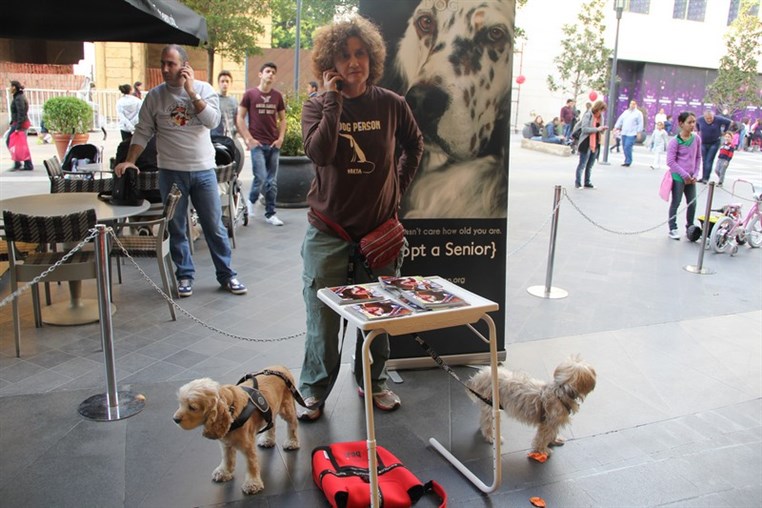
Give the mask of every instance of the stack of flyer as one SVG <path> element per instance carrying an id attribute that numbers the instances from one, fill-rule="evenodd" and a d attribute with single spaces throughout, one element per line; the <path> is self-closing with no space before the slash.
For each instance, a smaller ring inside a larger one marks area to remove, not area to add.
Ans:
<path id="1" fill-rule="evenodd" d="M 414 312 L 398 302 L 392 301 L 386 293 L 382 291 L 377 283 L 363 284 L 331 287 L 327 293 L 331 299 L 340 305 L 347 305 L 353 313 L 367 320 L 405 316 Z"/>
<path id="2" fill-rule="evenodd" d="M 447 291 L 439 284 L 429 278 L 418 276 L 394 277 L 384 276 L 380 276 L 379 280 L 381 287 L 404 301 L 424 310 L 432 310 L 446 308 L 459 307 L 469 305 L 463 299 Z"/>
<path id="3" fill-rule="evenodd" d="M 331 299 L 340 305 L 347 305 L 350 311 L 356 315 L 366 320 L 386 319 L 404 316 L 416 313 L 448 308 L 459 307 L 469 305 L 463 299 L 447 291 L 438 283 L 430 278 L 419 276 L 407 276 L 403 277 L 381 276 L 378 284 L 374 283 L 343 286 L 329 288 L 328 294 Z"/>

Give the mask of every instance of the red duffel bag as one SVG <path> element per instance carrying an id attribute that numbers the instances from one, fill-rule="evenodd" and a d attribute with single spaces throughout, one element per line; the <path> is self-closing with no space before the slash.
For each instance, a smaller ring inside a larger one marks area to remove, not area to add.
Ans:
<path id="1" fill-rule="evenodd" d="M 318 488 L 322 491 L 333 508 L 366 508 L 370 506 L 370 492 L 367 441 L 362 441 L 338 443 L 314 449 L 312 453 L 312 464 L 313 478 Z M 412 506 L 425 494 L 432 493 L 438 496 L 441 502 L 440 508 L 445 508 L 447 504 L 445 491 L 438 483 L 431 481 L 424 484 L 391 453 L 381 446 L 377 446 L 376 452 L 377 458 L 378 482 L 381 504 L 385 508 L 406 508 Z"/>

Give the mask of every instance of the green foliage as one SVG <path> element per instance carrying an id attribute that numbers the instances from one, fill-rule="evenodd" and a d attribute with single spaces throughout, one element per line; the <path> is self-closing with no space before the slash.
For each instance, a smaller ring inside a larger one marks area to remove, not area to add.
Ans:
<path id="1" fill-rule="evenodd" d="M 300 94 L 286 96 L 286 115 L 287 129 L 283 144 L 281 148 L 281 155 L 286 156 L 304 156 L 301 122 L 303 104 L 307 99 L 305 95 Z"/>
<path id="2" fill-rule="evenodd" d="M 558 72 L 556 76 L 547 75 L 547 86 L 552 91 L 561 91 L 571 97 L 577 97 L 583 89 L 587 88 L 602 91 L 606 91 L 609 62 L 612 51 L 606 48 L 603 39 L 605 28 L 603 23 L 604 15 L 604 10 L 607 6 L 606 0 L 592 0 L 582 5 L 576 24 L 566 24 L 562 26 L 563 37 L 561 41 L 561 51 L 553 60 Z"/>
<path id="3" fill-rule="evenodd" d="M 720 112 L 727 110 L 730 116 L 759 101 L 758 94 L 759 85 L 757 72 L 758 58 L 762 52 L 760 41 L 762 37 L 762 24 L 752 8 L 759 5 L 759 0 L 743 0 L 740 5 L 738 17 L 731 23 L 724 37 L 726 44 L 726 53 L 720 60 L 717 78 L 707 88 L 706 95 L 703 101 L 714 103 Z"/>
<path id="4" fill-rule="evenodd" d="M 209 41 L 205 45 L 208 55 L 207 69 L 210 83 L 212 79 L 214 58 L 215 53 L 221 52 L 239 63 L 243 62 L 247 54 L 257 54 L 261 52 L 257 44 L 258 37 L 265 33 L 265 28 L 262 21 L 268 14 L 270 9 L 269 2 L 265 0 L 182 0 L 184 4 L 206 18 Z"/>
<path id="5" fill-rule="evenodd" d="M 80 134 L 87 133 L 91 130 L 93 123 L 93 111 L 90 105 L 83 100 L 75 97 L 67 96 L 60 96 L 48 99 L 43 106 L 43 121 L 47 129 L 52 132 L 67 134 Z"/>
<path id="6" fill-rule="evenodd" d="M 302 49 L 312 48 L 312 34 L 316 28 L 331 22 L 335 16 L 347 13 L 357 9 L 359 4 L 359 0 L 302 0 L 300 45 Z M 273 18 L 272 39 L 272 46 L 279 48 L 295 48 L 296 16 L 297 3 L 293 0 L 270 0 Z"/>

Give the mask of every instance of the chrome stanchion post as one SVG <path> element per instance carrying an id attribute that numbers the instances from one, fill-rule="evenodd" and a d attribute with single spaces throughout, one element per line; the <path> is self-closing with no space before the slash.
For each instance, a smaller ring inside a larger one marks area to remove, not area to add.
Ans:
<path id="1" fill-rule="evenodd" d="M 105 368 L 107 392 L 91 396 L 80 404 L 79 413 L 87 418 L 100 421 L 114 421 L 130 417 L 143 410 L 145 402 L 145 396 L 127 391 L 118 393 L 116 380 L 113 344 L 113 330 L 111 318 L 110 287 L 108 264 L 109 258 L 109 251 L 107 241 L 107 227 L 100 224 L 95 226 L 98 233 L 95 240 L 95 247 L 101 340 L 105 359 Z"/>
<path id="2" fill-rule="evenodd" d="M 705 217 L 700 243 L 699 253 L 697 265 L 687 265 L 682 268 L 690 273 L 703 274 L 715 274 L 714 270 L 704 267 L 703 264 L 704 253 L 707 245 L 707 239 L 710 226 L 710 216 L 715 186 L 715 182 L 708 182 L 708 189 L 705 213 L 704 217 Z"/>
<path id="3" fill-rule="evenodd" d="M 551 231 L 549 243 L 549 247 L 545 286 L 530 286 L 527 290 L 531 295 L 548 299 L 560 299 L 568 296 L 568 292 L 562 289 L 553 287 L 551 285 L 553 273 L 555 250 L 559 215 L 560 211 L 559 207 L 562 187 L 556 184 L 554 194 L 553 217 L 551 225 Z"/>

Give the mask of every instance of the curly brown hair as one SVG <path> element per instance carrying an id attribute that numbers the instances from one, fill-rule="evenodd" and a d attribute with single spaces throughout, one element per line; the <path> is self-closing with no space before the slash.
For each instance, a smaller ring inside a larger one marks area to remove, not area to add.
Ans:
<path id="1" fill-rule="evenodd" d="M 335 68 L 334 60 L 336 55 L 344 49 L 348 38 L 354 36 L 359 38 L 367 48 L 370 62 L 369 69 L 368 85 L 373 85 L 382 77 L 384 64 L 386 56 L 386 47 L 382 36 L 378 27 L 370 21 L 359 15 L 346 20 L 340 21 L 318 28 L 315 33 L 313 39 L 312 70 L 315 77 L 319 82 L 323 83 L 323 72 Z"/>

